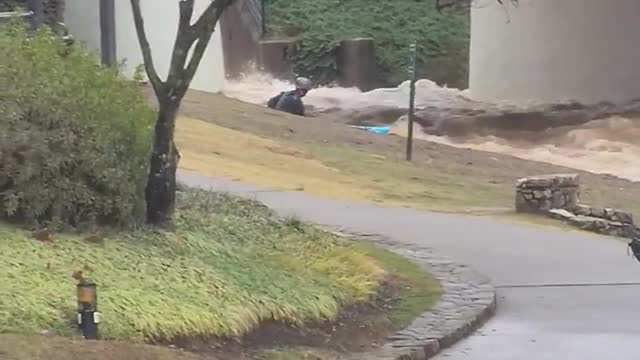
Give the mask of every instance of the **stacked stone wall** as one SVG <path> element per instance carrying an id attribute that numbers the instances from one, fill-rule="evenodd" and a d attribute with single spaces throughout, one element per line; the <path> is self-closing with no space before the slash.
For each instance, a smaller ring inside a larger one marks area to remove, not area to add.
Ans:
<path id="1" fill-rule="evenodd" d="M 627 237 L 636 237 L 640 235 L 640 228 L 634 225 L 633 215 L 629 212 L 617 209 L 595 207 L 580 203 L 579 174 L 553 174 L 519 179 L 516 184 L 516 198 L 515 203 L 516 211 L 520 213 L 543 214 L 566 222 L 582 229 L 608 235 Z"/>
<path id="2" fill-rule="evenodd" d="M 573 209 L 578 205 L 579 191 L 579 179 L 578 175 L 572 174 L 560 174 L 556 175 L 548 175 L 525 178 L 518 180 L 516 187 L 516 209 L 518 212 L 531 213 L 544 213 L 552 209 Z"/>

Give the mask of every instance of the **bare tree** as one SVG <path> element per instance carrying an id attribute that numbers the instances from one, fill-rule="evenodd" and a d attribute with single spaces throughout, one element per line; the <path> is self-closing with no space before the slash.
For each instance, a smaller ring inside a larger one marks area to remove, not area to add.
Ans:
<path id="1" fill-rule="evenodd" d="M 226 8 L 232 4 L 235 0 L 212 0 L 198 19 L 192 23 L 195 0 L 179 0 L 179 22 L 167 78 L 163 81 L 158 74 L 153 62 L 152 51 L 146 33 L 139 0 L 130 0 L 132 7 L 137 34 L 143 57 L 146 73 L 157 98 L 159 107 L 155 127 L 149 174 L 145 192 L 147 213 L 146 217 L 148 224 L 161 225 L 172 221 L 175 206 L 177 161 L 179 155 L 174 140 L 175 123 L 181 103 L 199 66 L 203 56 L 210 42 L 217 23 Z"/>

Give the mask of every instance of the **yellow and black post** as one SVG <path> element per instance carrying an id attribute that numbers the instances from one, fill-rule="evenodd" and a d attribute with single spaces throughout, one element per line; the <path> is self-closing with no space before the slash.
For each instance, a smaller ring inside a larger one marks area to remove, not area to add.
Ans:
<path id="1" fill-rule="evenodd" d="M 97 307 L 97 287 L 95 283 L 83 279 L 77 286 L 77 292 L 78 312 L 77 316 L 78 322 L 78 326 L 81 331 L 84 338 L 88 340 L 97 340 L 99 335 L 98 330 L 98 326 L 100 318 L 100 314 Z"/>

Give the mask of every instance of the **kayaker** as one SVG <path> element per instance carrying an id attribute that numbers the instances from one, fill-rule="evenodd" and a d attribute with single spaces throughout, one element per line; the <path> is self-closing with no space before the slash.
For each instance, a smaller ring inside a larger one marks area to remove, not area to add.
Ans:
<path id="1" fill-rule="evenodd" d="M 302 99 L 312 88 L 312 82 L 308 78 L 298 77 L 295 82 L 295 89 L 291 91 L 283 92 L 275 96 L 268 101 L 267 106 L 273 109 L 290 113 L 296 115 L 305 116 L 305 108 Z"/>

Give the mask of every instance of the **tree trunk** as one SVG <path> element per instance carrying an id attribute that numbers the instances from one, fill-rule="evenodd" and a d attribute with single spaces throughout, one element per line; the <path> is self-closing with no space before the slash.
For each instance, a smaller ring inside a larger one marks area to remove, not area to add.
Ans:
<path id="1" fill-rule="evenodd" d="M 146 201 L 147 209 L 146 216 L 148 224 L 159 225 L 167 224 L 171 221 L 175 206 L 177 159 L 178 152 L 174 142 L 174 137 L 175 123 L 180 103 L 178 99 L 175 98 L 171 99 L 161 99 L 155 129 L 152 156 L 151 154 L 150 170 L 146 187 Z"/>
<path id="2" fill-rule="evenodd" d="M 141 0 L 130 0 L 138 39 L 144 61 L 145 69 L 159 103 L 159 107 L 150 165 L 150 170 L 145 191 L 147 208 L 146 217 L 147 223 L 154 225 L 169 225 L 173 218 L 176 196 L 176 181 L 177 163 L 180 156 L 174 142 L 175 123 L 181 101 L 186 93 L 210 41 L 216 25 L 224 10 L 234 2 L 234 0 L 212 0 L 196 22 L 191 24 L 195 0 L 180 0 L 178 4 L 180 13 L 176 38 L 166 81 L 162 81 L 158 75 L 154 65 L 150 45 L 146 35 L 140 3 Z M 188 59 L 188 52 L 193 48 L 191 59 Z"/>

